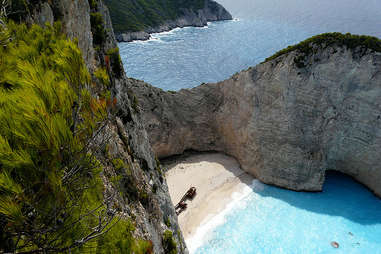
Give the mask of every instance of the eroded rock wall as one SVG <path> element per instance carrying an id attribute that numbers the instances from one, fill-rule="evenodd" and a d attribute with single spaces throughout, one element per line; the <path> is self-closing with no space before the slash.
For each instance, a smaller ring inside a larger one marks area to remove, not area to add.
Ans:
<path id="1" fill-rule="evenodd" d="M 176 93 L 166 92 L 134 80 L 133 90 L 145 115 L 144 122 L 154 151 L 160 158 L 181 153 L 187 149 L 203 151 L 214 150 L 224 152 L 235 157 L 240 163 L 242 168 L 264 182 L 295 190 L 320 191 L 323 185 L 326 169 L 334 169 L 350 175 L 381 196 L 381 164 L 378 157 L 381 148 L 381 54 L 362 47 L 351 49 L 336 46 L 322 47 L 316 45 L 314 52 L 305 59 L 302 68 L 295 60 L 299 55 L 297 50 L 237 74 L 222 82 L 213 84 L 204 84 L 190 90 L 182 90 Z"/>

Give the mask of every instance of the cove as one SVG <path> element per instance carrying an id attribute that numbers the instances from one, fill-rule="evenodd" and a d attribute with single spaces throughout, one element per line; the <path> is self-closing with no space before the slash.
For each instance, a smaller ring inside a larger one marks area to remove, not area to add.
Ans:
<path id="1" fill-rule="evenodd" d="M 323 191 L 318 193 L 294 192 L 263 184 L 255 180 L 251 186 L 252 192 L 247 196 L 224 217 L 224 223 L 211 230 L 200 248 L 194 252 L 198 254 L 207 253 L 229 254 L 240 253 L 321 253 L 381 253 L 381 201 L 364 187 L 347 176 L 337 172 L 328 171 Z M 338 242 L 341 247 L 334 249 L 331 245 L 332 240 Z"/>
<path id="2" fill-rule="evenodd" d="M 352 33 L 381 36 L 381 5 L 381 1 L 327 0 L 318 1 L 306 0 L 237 0 L 241 5 L 235 6 L 232 1 L 224 0 L 229 11 L 233 8 L 238 8 L 232 12 L 236 20 L 210 23 L 208 27 L 176 29 L 167 33 L 155 34 L 150 41 L 119 44 L 121 55 L 127 75 L 134 78 L 141 79 L 165 90 L 177 90 L 194 87 L 204 82 L 216 82 L 227 78 L 237 72 L 259 63 L 279 50 L 319 33 L 332 32 Z M 323 193 L 300 193 L 269 186 L 256 181 L 252 184 L 250 193 L 236 204 L 223 218 L 224 223 L 210 228 L 199 248 L 194 250 L 189 246 L 193 253 L 249 253 L 291 253 L 381 253 L 381 201 L 365 188 L 348 177 L 332 172 L 327 175 Z M 341 247 L 334 249 L 331 245 L 332 240 L 338 242 Z"/>

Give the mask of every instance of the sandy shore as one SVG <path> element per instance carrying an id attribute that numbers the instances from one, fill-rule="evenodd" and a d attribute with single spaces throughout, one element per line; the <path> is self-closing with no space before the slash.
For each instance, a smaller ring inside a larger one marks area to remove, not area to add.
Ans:
<path id="1" fill-rule="evenodd" d="M 183 156 L 164 163 L 167 169 L 166 177 L 172 202 L 176 205 L 189 188 L 193 186 L 197 188 L 197 196 L 191 201 L 187 200 L 188 208 L 178 216 L 180 227 L 185 237 L 186 241 L 193 237 L 197 229 L 223 210 L 233 199 L 232 195 L 235 193 L 240 193 L 252 183 L 253 177 L 244 172 L 234 158 L 218 153 L 205 153 L 195 155 Z"/>

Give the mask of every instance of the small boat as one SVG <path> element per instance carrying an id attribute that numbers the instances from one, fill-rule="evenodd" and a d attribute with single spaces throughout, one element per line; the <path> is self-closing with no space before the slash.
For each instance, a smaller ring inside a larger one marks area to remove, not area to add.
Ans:
<path id="1" fill-rule="evenodd" d="M 185 210 L 186 210 L 187 206 L 187 204 L 183 201 L 182 201 L 178 203 L 175 208 L 176 211 L 176 215 L 178 215 Z"/>
<path id="2" fill-rule="evenodd" d="M 185 210 L 186 210 L 187 206 L 188 205 L 184 202 L 188 199 L 193 200 L 193 199 L 196 195 L 196 189 L 195 187 L 191 187 L 185 194 L 181 199 L 177 205 L 175 206 L 176 214 L 178 215 Z"/>
<path id="3" fill-rule="evenodd" d="M 339 243 L 335 242 L 337 241 L 332 241 L 331 244 L 331 246 L 335 248 L 339 248 Z"/>
<path id="4" fill-rule="evenodd" d="M 191 187 L 186 193 L 185 195 L 187 198 L 192 200 L 196 195 L 197 193 L 196 194 L 196 189 L 195 187 Z"/>

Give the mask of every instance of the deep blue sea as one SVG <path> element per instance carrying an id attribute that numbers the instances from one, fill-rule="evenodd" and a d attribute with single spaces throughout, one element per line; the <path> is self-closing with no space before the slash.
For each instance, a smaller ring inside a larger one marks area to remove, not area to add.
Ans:
<path id="1" fill-rule="evenodd" d="M 211 23 L 207 28 L 191 28 L 177 29 L 168 33 L 156 34 L 151 41 L 144 42 L 120 43 L 119 45 L 125 69 L 128 76 L 141 79 L 165 90 L 176 90 L 193 87 L 205 82 L 215 82 L 223 80 L 235 73 L 259 63 L 279 50 L 316 34 L 335 31 L 339 32 L 372 35 L 381 37 L 381 0 L 219 0 L 230 11 L 236 20 Z"/>
<path id="2" fill-rule="evenodd" d="M 236 20 L 210 23 L 208 27 L 176 29 L 167 33 L 155 34 L 151 40 L 144 42 L 120 43 L 119 46 L 127 76 L 141 79 L 165 90 L 177 90 L 194 87 L 204 82 L 215 82 L 223 80 L 235 73 L 259 63 L 279 50 L 316 34 L 335 31 L 339 32 L 371 35 L 381 37 L 381 0 L 219 0 L 233 15 Z M 223 223 L 216 227 L 203 238 L 202 245 L 196 250 L 191 248 L 195 253 L 220 254 L 260 254 L 292 254 L 343 253 L 374 254 L 381 253 L 381 201 L 361 185 L 342 175 L 329 174 L 322 193 L 298 193 L 264 185 L 258 182 L 254 182 L 248 194 L 223 216 Z M 339 249 L 334 249 L 330 244 L 333 240 L 340 244 Z"/>

